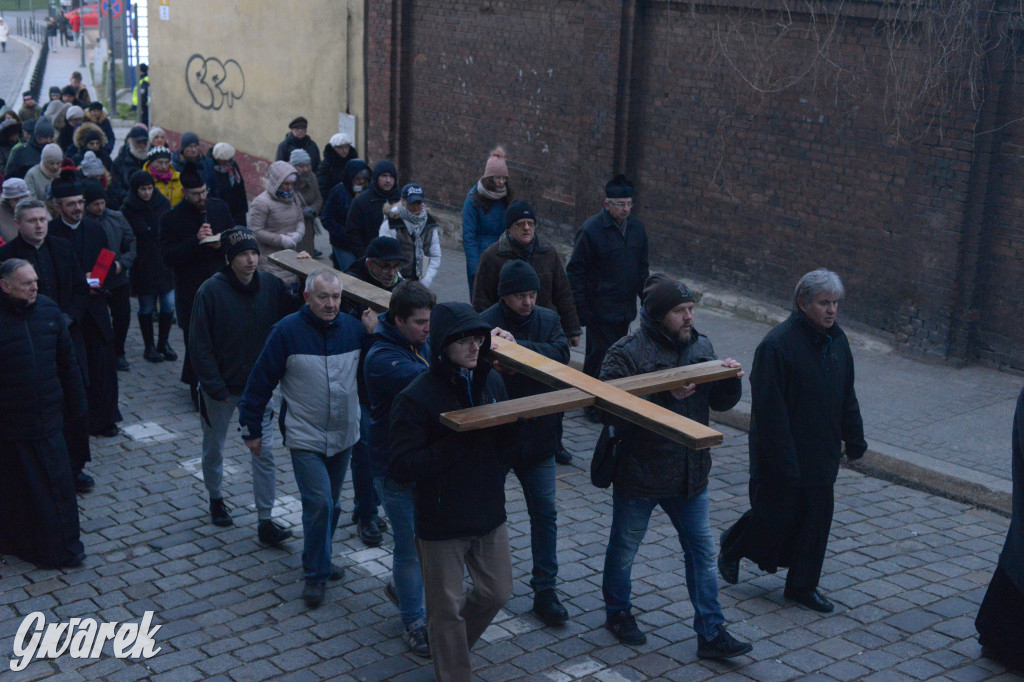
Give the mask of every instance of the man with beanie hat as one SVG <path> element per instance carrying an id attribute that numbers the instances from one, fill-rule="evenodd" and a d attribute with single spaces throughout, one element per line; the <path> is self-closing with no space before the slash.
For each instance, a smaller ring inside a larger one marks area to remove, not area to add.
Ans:
<path id="1" fill-rule="evenodd" d="M 602 589 L 607 616 L 605 625 L 621 642 L 635 646 L 646 642 L 646 636 L 640 631 L 632 614 L 630 598 L 632 564 L 655 506 L 662 507 L 679 533 L 686 569 L 686 584 L 694 613 L 693 626 L 698 636 L 697 654 L 700 658 L 725 659 L 751 652 L 751 644 L 736 640 L 725 630 L 715 570 L 715 545 L 709 524 L 708 479 L 711 462 L 710 449 L 695 450 L 603 412 L 609 435 L 619 439 L 613 482 L 613 519 L 605 559 Z M 646 286 L 639 330 L 613 343 L 604 358 L 599 377 L 605 381 L 717 359 L 711 342 L 693 327 L 695 298 L 685 284 L 660 275 L 653 275 Z M 732 408 L 742 396 L 741 372 L 736 378 L 698 385 L 690 384 L 644 397 L 648 401 L 706 425 L 709 421 L 709 410 L 724 411 Z M 726 367 L 739 367 L 731 358 L 721 362 Z"/>
<path id="2" fill-rule="evenodd" d="M 141 171 L 147 160 L 148 144 L 148 133 L 142 126 L 134 126 L 128 132 L 125 141 L 113 162 L 113 198 L 115 204 L 120 205 L 130 192 L 130 178 L 136 172 Z"/>
<path id="3" fill-rule="evenodd" d="M 198 135 L 192 132 L 184 132 L 181 137 L 179 150 L 172 155 L 172 167 L 180 173 L 184 171 L 188 164 L 192 164 L 197 168 L 197 172 L 207 186 L 211 196 L 220 198 L 218 194 L 214 193 L 216 189 L 213 164 L 210 158 L 203 154 Z"/>
<path id="4" fill-rule="evenodd" d="M 568 618 L 568 613 L 559 601 L 555 588 L 558 566 L 556 554 L 557 522 L 555 491 L 556 455 L 561 447 L 560 414 L 553 414 L 524 420 L 517 444 L 518 449 L 511 465 L 522 487 L 529 516 L 533 568 L 530 583 L 534 593 L 533 611 L 547 626 L 562 625 Z M 525 260 L 511 259 L 502 266 L 498 286 L 499 301 L 479 315 L 489 325 L 510 331 L 518 344 L 561 363 L 568 363 L 570 354 L 569 345 L 556 312 L 537 305 L 541 283 L 537 273 Z M 500 367 L 510 399 L 536 395 L 553 390 L 539 381 Z"/>
<path id="5" fill-rule="evenodd" d="M 130 366 L 125 357 L 125 343 L 131 316 L 129 272 L 137 256 L 135 234 L 122 212 L 107 208 L 106 191 L 97 181 L 88 180 L 83 184 L 86 213 L 102 226 L 111 249 L 116 255 L 103 286 L 107 293 L 107 300 L 113 327 L 118 371 L 128 371 Z"/>
<path id="6" fill-rule="evenodd" d="M 183 199 L 160 219 L 160 249 L 164 262 L 174 273 L 175 310 L 179 326 L 185 334 L 185 360 L 182 368 L 181 381 L 189 385 L 193 403 L 198 408 L 198 389 L 189 356 L 188 338 L 193 302 L 200 285 L 225 265 L 219 240 L 203 241 L 233 227 L 232 220 L 227 204 L 220 200 L 207 196 L 207 189 L 199 175 L 187 168 L 182 177 Z"/>
<path id="7" fill-rule="evenodd" d="M 580 322 L 587 329 L 584 373 L 597 377 L 605 353 L 611 344 L 626 334 L 636 314 L 636 301 L 649 274 L 647 237 L 643 224 L 631 215 L 634 193 L 633 184 L 622 175 L 617 175 L 606 184 L 604 206 L 601 212 L 586 220 L 576 233 L 573 253 L 566 269 Z M 591 421 L 598 421 L 597 411 L 591 406 L 586 412 Z"/>
<path id="8" fill-rule="evenodd" d="M 302 149 L 310 155 L 312 168 L 320 168 L 321 156 L 318 146 L 312 138 L 307 135 L 308 121 L 304 116 L 298 116 L 288 123 L 289 130 L 284 139 L 279 145 L 276 152 L 275 160 L 284 161 L 288 160 L 293 149 Z"/>
<path id="9" fill-rule="evenodd" d="M 400 201 L 400 191 L 397 185 L 397 169 L 390 160 L 380 160 L 373 167 L 370 186 L 356 197 L 350 206 L 345 225 L 345 229 L 340 241 L 343 245 L 335 249 L 335 253 L 343 262 L 338 263 L 339 269 L 345 270 L 355 261 L 364 257 L 367 244 L 378 235 L 382 220 L 389 209 Z"/>
<path id="10" fill-rule="evenodd" d="M 17 237 L 19 233 L 14 217 L 14 209 L 18 202 L 25 198 L 30 196 L 30 192 L 25 181 L 19 178 L 9 178 L 3 182 L 0 194 L 0 238 L 7 244 Z"/>
<path id="11" fill-rule="evenodd" d="M 223 451 L 229 426 L 249 375 L 274 324 L 300 307 L 301 302 L 278 277 L 257 269 L 260 256 L 259 244 L 252 232 L 242 227 L 220 232 L 220 244 L 226 264 L 202 284 L 196 294 L 189 337 L 189 358 L 200 386 L 203 478 L 210 496 L 211 522 L 219 526 L 230 526 L 233 522 L 223 495 Z M 275 545 L 290 537 L 292 533 L 270 520 L 275 496 L 276 472 L 273 451 L 273 425 L 274 405 L 270 400 L 263 415 L 264 447 L 260 457 L 252 457 L 253 492 L 258 516 L 258 539 L 265 544 Z"/>
<path id="12" fill-rule="evenodd" d="M 5 177 L 14 177 L 23 178 L 28 170 L 40 162 L 43 147 L 53 141 L 54 131 L 53 125 L 48 120 L 42 119 L 37 121 L 31 137 L 26 143 L 17 145 L 11 152 L 6 166 Z"/>

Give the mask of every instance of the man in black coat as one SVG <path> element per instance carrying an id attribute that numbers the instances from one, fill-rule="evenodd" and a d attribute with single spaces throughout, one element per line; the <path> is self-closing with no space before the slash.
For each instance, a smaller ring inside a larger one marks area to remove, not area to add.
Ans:
<path id="1" fill-rule="evenodd" d="M 369 187 L 355 197 L 349 209 L 344 232 L 339 241 L 343 244 L 336 248 L 336 254 L 339 249 L 349 260 L 345 263 L 340 263 L 338 267 L 347 268 L 352 262 L 363 259 L 368 243 L 379 234 L 379 230 L 384 218 L 384 206 L 400 202 L 400 191 L 397 185 L 397 169 L 391 161 L 381 160 L 374 165 Z"/>
<path id="2" fill-rule="evenodd" d="M 0 263 L 0 383 L 5 387 L 0 398 L 0 519 L 0 553 L 15 555 L 46 568 L 80 566 L 86 554 L 80 540 L 78 510 L 68 451 L 62 435 L 64 414 L 83 418 L 87 411 L 85 390 L 63 314 L 53 300 L 39 294 L 38 276 L 27 260 L 12 258 Z"/>
<path id="3" fill-rule="evenodd" d="M 185 334 L 185 356 L 180 381 L 189 385 L 194 405 L 198 406 L 197 382 L 189 357 L 188 338 L 193 304 L 198 288 L 224 265 L 220 240 L 203 241 L 233 227 L 229 208 L 225 202 L 207 196 L 207 188 L 201 177 L 190 168 L 180 175 L 183 188 L 183 199 L 160 219 L 160 244 L 163 261 L 174 272 L 175 292 L 175 307 L 178 324 Z"/>
<path id="4" fill-rule="evenodd" d="M 793 314 L 768 333 L 756 349 L 750 378 L 752 403 L 749 436 L 750 480 L 749 489 L 751 508 L 722 535 L 718 569 L 725 580 L 734 585 L 738 580 L 739 560 L 746 557 L 756 562 L 762 570 L 774 573 L 778 567 L 789 567 L 784 596 L 815 611 L 830 612 L 835 606 L 817 590 L 827 545 L 834 505 L 834 488 L 844 444 L 848 460 L 860 459 L 867 447 L 855 389 L 853 360 L 846 334 L 836 324 L 838 304 L 845 290 L 838 275 L 823 268 L 804 274 L 795 288 Z"/>
<path id="5" fill-rule="evenodd" d="M 647 236 L 643 224 L 631 215 L 635 187 L 623 175 L 618 175 L 606 184 L 604 210 L 585 221 L 576 234 L 574 250 L 566 269 L 580 324 L 586 328 L 586 345 L 584 372 L 591 376 L 598 376 L 606 349 L 626 334 L 637 312 L 636 301 L 649 274 Z M 596 411 L 588 407 L 587 415 L 597 422 Z"/>
<path id="6" fill-rule="evenodd" d="M 307 152 L 311 159 L 311 167 L 315 169 L 319 168 L 321 161 L 321 155 L 318 146 L 311 137 L 307 136 L 308 120 L 302 116 L 297 116 L 288 125 L 290 131 L 278 146 L 274 160 L 289 161 L 292 149 L 301 149 Z"/>
<path id="7" fill-rule="evenodd" d="M 66 240 L 48 235 L 49 228 L 45 203 L 36 199 L 24 199 L 17 205 L 14 214 L 19 236 L 0 248 L 0 262 L 13 258 L 23 259 L 32 264 L 38 278 L 39 292 L 57 303 L 62 313 L 77 355 L 77 365 L 84 383 L 88 382 L 86 347 L 82 331 L 82 322 L 86 315 L 90 302 L 90 288 L 72 244 Z M 76 491 L 85 492 L 94 487 L 94 479 L 83 471 L 86 462 L 91 460 L 88 413 L 87 409 L 80 415 L 69 415 L 64 419 L 63 434 L 70 458 Z"/>
<path id="8" fill-rule="evenodd" d="M 189 357 L 201 389 L 201 424 L 203 435 L 202 461 L 204 482 L 210 495 L 211 520 L 217 526 L 231 526 L 233 522 L 223 498 L 223 451 L 229 426 L 251 371 L 262 350 L 270 330 L 278 321 L 301 308 L 301 302 L 280 279 L 269 273 L 256 271 L 260 256 L 258 243 L 251 231 L 241 228 L 221 232 L 221 249 L 227 264 L 202 284 L 196 294 L 189 336 Z M 274 405 L 270 401 L 265 411 L 263 453 L 260 457 L 252 457 L 254 497 L 258 515 L 258 538 L 265 544 L 276 545 L 291 536 L 291 532 L 280 527 L 271 520 L 275 494 L 276 474 L 272 445 Z"/>
<path id="9" fill-rule="evenodd" d="M 394 400 L 391 411 L 391 461 L 388 474 L 398 483 L 415 485 L 415 531 L 424 585 L 430 649 L 437 680 L 471 680 L 470 650 L 512 593 L 512 571 L 505 510 L 504 477 L 511 459 L 510 445 L 515 441 L 514 429 L 503 427 L 460 433 L 445 428 L 438 417 L 443 412 L 506 400 L 506 392 L 500 376 L 492 370 L 488 361 L 492 331 L 511 339 L 511 335 L 499 329 L 492 330 L 467 303 L 443 303 L 433 307 L 430 317 L 431 368 L 417 377 Z M 472 578 L 472 590 L 463 596 L 463 578 L 467 567 Z"/>
<path id="10" fill-rule="evenodd" d="M 526 502 L 530 520 L 533 567 L 530 583 L 534 593 L 533 611 L 547 626 L 561 625 L 567 621 L 568 613 L 559 601 L 555 588 L 558 566 L 556 554 L 557 524 L 555 473 L 556 469 L 555 457 L 561 444 L 558 413 L 526 420 L 521 428 L 517 455 L 511 466 L 521 484 Z M 481 313 L 480 317 L 491 326 L 508 330 L 515 338 L 517 343 L 544 356 L 562 363 L 569 361 L 569 343 L 563 331 L 559 315 L 551 309 L 536 306 L 540 282 L 539 276 L 530 264 L 522 260 L 508 260 L 500 270 L 497 292 L 499 301 Z M 503 373 L 509 397 L 513 399 L 540 394 L 552 389 L 534 379 L 499 366 L 499 371 Z"/>
<path id="11" fill-rule="evenodd" d="M 89 404 L 89 430 L 91 434 L 112 437 L 118 434 L 116 423 L 122 420 L 118 405 L 118 380 L 116 368 L 115 338 L 104 289 L 96 282 L 91 285 L 86 313 L 80 321 L 88 368 L 87 392 Z M 110 250 L 106 234 L 102 226 L 84 213 L 84 199 L 83 188 L 70 171 L 65 171 L 51 183 L 51 191 L 58 214 L 49 224 L 49 234 L 70 241 L 85 275 L 91 272 L 105 249 Z"/>

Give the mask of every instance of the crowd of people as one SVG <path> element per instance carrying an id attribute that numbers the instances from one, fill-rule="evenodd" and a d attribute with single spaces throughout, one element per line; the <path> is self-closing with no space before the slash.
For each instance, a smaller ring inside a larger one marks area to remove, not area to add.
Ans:
<path id="1" fill-rule="evenodd" d="M 491 341 L 498 336 L 563 364 L 586 332 L 584 372 L 606 381 L 717 359 L 712 342 L 695 328 L 695 296 L 684 283 L 649 270 L 646 228 L 633 214 L 635 186 L 621 174 L 606 183 L 601 209 L 579 227 L 567 266 L 538 230 L 540 219 L 526 199 L 514 198 L 504 150 L 494 149 L 464 200 L 462 228 L 471 303 L 438 301 L 430 288 L 441 266 L 440 236 L 422 183 L 399 183 L 399 170 L 390 159 L 369 164 L 341 132 L 320 151 L 301 116 L 292 120 L 267 172 L 265 189 L 250 200 L 232 145 L 222 140 L 205 152 L 197 134 L 186 131 L 174 151 L 163 129 L 136 124 L 113 159 L 113 131 L 103 108 L 72 80 L 41 110 L 30 96 L 0 130 L 6 154 L 0 211 L 0 378 L 8 389 L 1 404 L 0 512 L 33 521 L 0 526 L 0 550 L 47 567 L 75 567 L 84 561 L 75 493 L 92 489 L 90 439 L 118 433 L 118 371 L 131 371 L 124 349 L 134 296 L 146 362 L 177 361 L 169 339 L 175 320 L 185 334 L 180 380 L 188 386 L 202 429 L 202 471 L 213 525 L 235 524 L 223 487 L 225 445 L 236 412 L 250 458 L 259 542 L 271 546 L 288 541 L 293 532 L 272 519 L 276 485 L 275 428 L 288 449 L 302 504 L 304 602 L 312 609 L 324 603 L 327 583 L 344 579 L 344 568 L 332 562 L 332 539 L 341 517 L 340 488 L 351 467 L 358 535 L 367 546 L 378 546 L 391 528 L 394 566 L 384 591 L 397 606 L 410 652 L 432 659 L 439 680 L 471 679 L 470 649 L 511 595 L 513 578 L 505 508 L 505 483 L 513 472 L 527 501 L 532 557 L 533 612 L 546 626 L 559 627 L 571 617 L 558 595 L 556 464 L 572 461 L 563 444 L 560 413 L 476 431 L 454 432 L 440 423 L 440 413 L 541 394 L 551 389 L 495 360 Z M 751 369 L 750 511 L 722 533 L 718 554 L 709 514 L 710 451 L 690 448 L 600 410 L 586 411 L 603 429 L 598 446 L 612 461 L 613 513 L 602 584 L 607 629 L 626 645 L 645 643 L 630 600 L 632 566 L 655 506 L 664 509 L 680 537 L 699 658 L 723 659 L 748 654 L 753 647 L 727 632 L 717 582 L 737 583 L 743 558 L 769 572 L 788 567 L 784 597 L 819 613 L 834 609 L 819 585 L 833 512 L 833 490 L 841 458 L 857 459 L 866 449 L 849 344 L 836 322 L 843 286 L 838 274 L 821 268 L 804 275 L 795 287 L 792 315 L 761 341 Z M 735 378 L 648 395 L 650 402 L 704 424 L 740 400 L 742 371 Z M 390 293 L 389 308 L 379 313 L 345 296 L 342 277 L 327 267 L 302 277 L 267 260 L 282 249 L 316 258 L 314 234 L 328 233 L 335 270 Z M 1009 547 L 987 622 L 999 623 L 986 644 L 991 654 L 1013 656 L 1001 608 L 1023 595 L 1019 537 Z"/>

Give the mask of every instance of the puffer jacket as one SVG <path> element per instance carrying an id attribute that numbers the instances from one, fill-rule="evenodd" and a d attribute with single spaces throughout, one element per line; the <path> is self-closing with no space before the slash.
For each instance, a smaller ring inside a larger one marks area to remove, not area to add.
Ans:
<path id="1" fill-rule="evenodd" d="M 614 487 L 632 497 L 653 498 L 676 497 L 691 498 L 705 489 L 711 465 L 710 449 L 694 450 L 636 425 L 603 413 L 602 419 L 613 425 L 620 439 L 619 456 L 613 478 Z M 604 381 L 717 359 L 713 347 L 707 337 L 693 330 L 689 341 L 681 342 L 668 336 L 660 325 L 641 312 L 641 328 L 613 344 L 606 354 L 599 377 Z M 646 396 L 646 400 L 705 425 L 709 423 L 709 409 L 724 411 L 732 408 L 740 399 L 742 392 L 741 379 L 733 378 L 698 385 L 694 394 L 683 400 L 678 400 L 668 391 Z"/>
<path id="2" fill-rule="evenodd" d="M 239 405 L 239 421 L 246 441 L 262 437 L 262 417 L 275 388 L 279 383 L 283 400 L 280 416 L 286 447 L 333 456 L 354 445 L 359 439 L 360 410 L 356 382 L 356 374 L 364 330 L 361 324 L 349 316 L 340 314 L 330 323 L 318 318 L 306 304 L 299 311 L 284 318 L 273 328 L 248 380 Z"/>
<path id="3" fill-rule="evenodd" d="M 424 540 L 444 540 L 487 535 L 506 522 L 504 475 L 510 463 L 515 440 L 515 426 L 509 425 L 459 433 L 449 429 L 440 422 L 439 415 L 444 412 L 505 400 L 507 396 L 501 377 L 491 369 L 489 361 L 490 328 L 466 303 L 443 303 L 434 307 L 431 314 L 430 344 L 431 352 L 430 369 L 416 377 L 393 401 L 390 418 L 391 458 L 388 473 L 397 483 L 414 483 L 415 531 L 417 537 Z M 477 368 L 467 376 L 443 357 L 444 347 L 465 334 L 480 334 L 486 339 Z"/>
<path id="4" fill-rule="evenodd" d="M 88 414 L 84 382 L 76 360 L 76 352 L 63 316 L 55 301 L 40 294 L 34 304 L 26 305 L 0 292 L 0 375 L 3 379 L 4 389 L 0 404 L 0 441 L 33 440 L 50 437 L 61 431 L 65 412 L 77 418 Z"/>
<path id="5" fill-rule="evenodd" d="M 305 224 L 302 212 L 302 203 L 297 191 L 291 198 L 285 199 L 277 196 L 278 189 L 289 175 L 298 175 L 294 167 L 285 161 L 274 161 L 268 171 L 266 190 L 255 198 L 250 205 L 247 225 L 261 245 L 261 254 L 259 269 L 277 276 L 288 285 L 299 281 L 296 275 L 270 262 L 268 256 L 284 249 L 295 249 L 305 234 Z"/>
<path id="6" fill-rule="evenodd" d="M 537 305 L 557 312 L 566 336 L 571 337 L 580 336 L 582 332 L 572 292 L 566 272 L 555 249 L 535 235 L 530 249 L 523 249 L 505 231 L 495 243 L 486 249 L 480 259 L 476 273 L 472 295 L 473 306 L 478 310 L 484 310 L 499 301 L 498 288 L 500 271 L 506 262 L 513 260 L 523 260 L 531 265 L 540 279 L 540 288 L 538 292 Z"/>

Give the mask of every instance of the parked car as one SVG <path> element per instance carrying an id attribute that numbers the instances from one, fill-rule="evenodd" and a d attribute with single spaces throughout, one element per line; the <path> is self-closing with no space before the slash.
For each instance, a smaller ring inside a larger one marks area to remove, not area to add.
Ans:
<path id="1" fill-rule="evenodd" d="M 68 12 L 64 15 L 69 21 L 73 28 L 80 26 L 84 20 L 85 28 L 96 28 L 99 24 L 100 8 L 98 4 L 89 4 Z"/>

